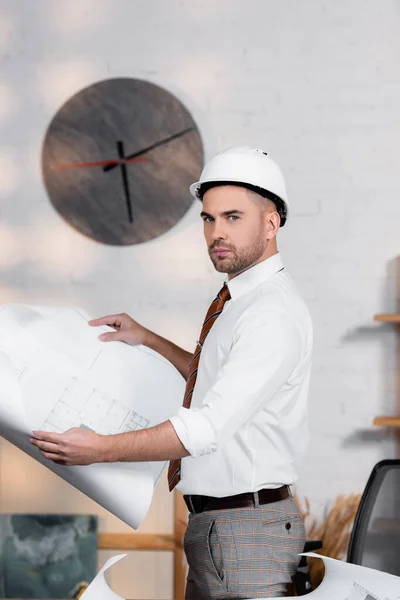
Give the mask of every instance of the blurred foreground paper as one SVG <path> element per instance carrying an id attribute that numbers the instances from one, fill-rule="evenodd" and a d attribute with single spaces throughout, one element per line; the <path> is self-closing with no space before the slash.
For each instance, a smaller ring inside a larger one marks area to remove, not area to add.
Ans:
<path id="1" fill-rule="evenodd" d="M 80 600 L 124 600 L 122 598 L 111 590 L 106 581 L 104 574 L 107 569 L 127 555 L 122 553 L 122 555 L 118 555 L 111 558 L 106 562 L 95 578 L 90 584 L 80 598 Z"/>
<path id="2" fill-rule="evenodd" d="M 323 559 L 325 566 L 325 575 L 322 584 L 314 591 L 307 595 L 307 600 L 394 600 L 400 597 L 400 578 L 386 573 L 336 560 L 312 553 L 306 553 L 305 555 Z M 105 580 L 104 573 L 108 568 L 126 556 L 122 554 L 109 559 L 81 597 L 81 600 L 124 600 L 111 590 Z M 290 600 L 296 600 L 299 596 L 294 597 L 286 597 Z M 277 598 L 266 598 L 263 600 L 280 600 Z"/>
<path id="3" fill-rule="evenodd" d="M 372 569 L 329 558 L 315 553 L 306 553 L 303 555 L 319 558 L 324 561 L 325 569 L 325 573 L 323 581 L 317 589 L 307 595 L 307 600 L 394 600 L 400 597 L 400 577 Z M 286 597 L 290 600 L 295 600 L 299 597 Z"/>
<path id="4" fill-rule="evenodd" d="M 84 466 L 66 467 L 47 460 L 28 442 L 33 430 L 63 432 L 73 427 L 85 427 L 102 434 L 114 434 L 149 427 L 164 421 L 177 412 L 181 406 L 185 382 L 174 366 L 158 354 L 142 346 L 133 347 L 120 342 L 106 343 L 98 341 L 99 333 L 112 330 L 107 327 L 92 328 L 86 322 L 91 318 L 78 308 L 33 307 L 21 305 L 7 305 L 0 308 L 0 435 L 37 460 L 134 528 L 138 527 L 149 507 L 154 487 L 166 463 L 107 463 Z"/>

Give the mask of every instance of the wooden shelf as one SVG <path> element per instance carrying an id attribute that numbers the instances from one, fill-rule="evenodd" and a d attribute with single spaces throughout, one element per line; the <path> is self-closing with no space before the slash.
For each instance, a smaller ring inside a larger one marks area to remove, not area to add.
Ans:
<path id="1" fill-rule="evenodd" d="M 378 426 L 389 427 L 393 427 L 400 428 L 400 416 L 378 416 L 374 418 L 373 425 Z M 378 314 L 374 315 L 374 321 L 381 322 L 399 324 L 400 326 L 400 314 L 393 313 L 391 314 L 388 313 L 384 314 Z"/>
<path id="2" fill-rule="evenodd" d="M 174 551 L 176 543 L 174 535 L 164 534 L 141 534 L 119 533 L 99 533 L 98 538 L 98 547 L 103 550 L 106 549 L 139 550 L 157 550 Z"/>
<path id="3" fill-rule="evenodd" d="M 373 425 L 377 426 L 394 427 L 400 427 L 400 416 L 398 417 L 383 416 L 379 416 L 374 418 Z"/>
<path id="4" fill-rule="evenodd" d="M 374 321 L 384 322 L 391 323 L 399 323 L 400 325 L 400 314 L 378 314 L 374 315 Z"/>

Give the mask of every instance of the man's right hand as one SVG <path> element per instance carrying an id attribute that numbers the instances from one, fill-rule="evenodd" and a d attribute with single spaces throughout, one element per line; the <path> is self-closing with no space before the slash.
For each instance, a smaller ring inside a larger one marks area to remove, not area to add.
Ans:
<path id="1" fill-rule="evenodd" d="M 89 321 L 89 325 L 96 327 L 97 326 L 108 325 L 116 330 L 113 332 L 102 333 L 99 337 L 101 341 L 122 341 L 133 346 L 138 345 L 144 345 L 165 357 L 168 361 L 172 363 L 185 379 L 187 378 L 190 363 L 192 359 L 192 354 L 179 347 L 162 337 L 147 329 L 135 321 L 128 314 L 117 314 L 95 319 Z"/>
<path id="2" fill-rule="evenodd" d="M 95 327 L 104 325 L 108 325 L 116 330 L 115 332 L 102 333 L 98 338 L 102 341 L 122 341 L 133 346 L 138 345 L 145 344 L 146 337 L 150 332 L 145 328 L 134 320 L 127 314 L 117 314 L 103 317 L 89 321 L 89 325 Z"/>

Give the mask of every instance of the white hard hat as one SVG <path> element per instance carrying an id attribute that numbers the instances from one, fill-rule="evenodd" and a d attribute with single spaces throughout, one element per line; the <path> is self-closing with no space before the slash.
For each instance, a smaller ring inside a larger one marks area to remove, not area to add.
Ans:
<path id="1" fill-rule="evenodd" d="M 190 193 L 196 198 L 200 197 L 198 193 L 202 184 L 224 182 L 231 182 L 235 184 L 243 183 L 246 188 L 246 185 L 256 187 L 272 194 L 282 201 L 287 214 L 289 208 L 285 183 L 282 172 L 277 164 L 262 149 L 255 149 L 245 146 L 238 146 L 236 147 L 231 147 L 220 152 L 208 161 L 204 167 L 199 180 L 190 186 Z"/>

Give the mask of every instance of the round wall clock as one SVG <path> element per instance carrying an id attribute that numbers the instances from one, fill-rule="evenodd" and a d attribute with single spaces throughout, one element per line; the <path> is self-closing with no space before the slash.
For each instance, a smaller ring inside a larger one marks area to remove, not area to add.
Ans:
<path id="1" fill-rule="evenodd" d="M 141 80 L 126 78 L 117 78 L 98 82 L 78 92 L 61 107 L 52 120 L 46 133 L 42 150 L 42 170 L 44 183 L 52 205 L 67 222 L 83 234 L 103 243 L 113 245 L 130 245 L 148 241 L 166 232 L 180 220 L 193 202 L 188 189 L 192 182 L 198 180 L 203 164 L 202 142 L 196 125 L 188 111 L 176 97 L 158 86 Z"/>

